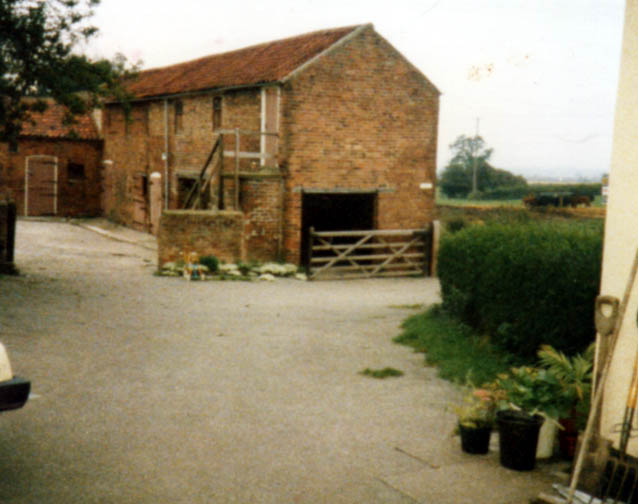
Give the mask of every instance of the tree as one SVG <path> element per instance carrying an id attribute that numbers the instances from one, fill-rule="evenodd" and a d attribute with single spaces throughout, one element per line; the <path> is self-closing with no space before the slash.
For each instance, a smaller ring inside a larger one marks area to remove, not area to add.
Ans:
<path id="1" fill-rule="evenodd" d="M 106 60 L 93 61 L 87 57 L 72 52 L 81 41 L 88 41 L 98 30 L 87 22 L 93 14 L 93 9 L 101 0 L 0 0 L 0 115 L 0 141 L 15 142 L 21 130 L 22 124 L 30 119 L 30 112 L 45 110 L 46 102 L 41 98 L 50 97 L 67 108 L 67 122 L 72 123 L 74 115 L 81 114 L 95 106 L 106 96 L 124 99 L 126 95 L 120 80 L 135 69 L 128 69 L 125 58 L 119 57 L 113 62 Z"/>
<path id="2" fill-rule="evenodd" d="M 468 137 L 461 134 L 450 147 L 453 152 L 453 157 L 442 173 L 440 181 L 441 190 L 449 197 L 464 197 L 500 187 L 509 187 L 527 185 L 524 178 L 513 174 L 505 170 L 497 169 L 491 166 L 488 161 L 493 151 L 491 148 L 486 148 L 484 140 L 480 136 Z"/>

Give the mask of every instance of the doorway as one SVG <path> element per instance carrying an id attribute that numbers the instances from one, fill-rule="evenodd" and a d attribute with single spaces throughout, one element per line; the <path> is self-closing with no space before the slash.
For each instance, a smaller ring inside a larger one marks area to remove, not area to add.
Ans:
<path id="1" fill-rule="evenodd" d="M 308 259 L 309 231 L 311 227 L 316 231 L 338 231 L 371 230 L 376 228 L 377 192 L 327 193 L 321 193 L 304 193 L 302 197 L 302 234 L 301 251 L 302 265 L 307 266 Z M 344 237 L 339 239 L 346 243 L 353 238 Z"/>
<path id="2" fill-rule="evenodd" d="M 25 165 L 25 191 L 24 212 L 25 216 L 49 216 L 57 214 L 57 190 L 58 174 L 57 157 L 44 155 L 35 155 L 26 157 Z"/>

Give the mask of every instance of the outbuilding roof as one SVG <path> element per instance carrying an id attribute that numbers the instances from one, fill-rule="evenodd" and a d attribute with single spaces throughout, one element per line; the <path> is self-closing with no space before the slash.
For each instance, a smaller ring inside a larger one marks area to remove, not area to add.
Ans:
<path id="1" fill-rule="evenodd" d="M 65 124 L 65 108 L 51 100 L 47 100 L 48 108 L 43 112 L 30 112 L 31 120 L 24 121 L 20 136 L 27 137 L 52 138 L 60 139 L 65 138 L 87 140 L 98 140 L 100 137 L 94 121 L 90 114 L 81 115 L 75 116 L 75 122 L 72 124 Z"/>
<path id="2" fill-rule="evenodd" d="M 159 96 L 195 92 L 219 88 L 238 87 L 281 81 L 295 70 L 319 55 L 336 43 L 356 30 L 370 25 L 358 25 L 347 27 L 324 30 L 265 43 L 229 52 L 208 56 L 194 60 L 169 66 L 151 69 L 140 72 L 126 88 L 138 99 Z"/>

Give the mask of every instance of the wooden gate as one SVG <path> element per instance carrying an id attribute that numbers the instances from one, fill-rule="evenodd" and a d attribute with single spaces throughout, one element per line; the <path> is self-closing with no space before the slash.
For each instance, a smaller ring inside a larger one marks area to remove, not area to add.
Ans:
<path id="1" fill-rule="evenodd" d="M 26 157 L 25 184 L 25 193 L 24 210 L 25 216 L 32 216 L 57 215 L 57 157 L 44 155 L 34 155 Z"/>
<path id="2" fill-rule="evenodd" d="M 431 243 L 431 230 L 375 230 L 353 231 L 328 231 L 316 232 L 313 228 L 309 228 L 309 238 L 308 277 L 312 279 L 323 278 L 360 278 L 423 275 L 429 272 Z"/>

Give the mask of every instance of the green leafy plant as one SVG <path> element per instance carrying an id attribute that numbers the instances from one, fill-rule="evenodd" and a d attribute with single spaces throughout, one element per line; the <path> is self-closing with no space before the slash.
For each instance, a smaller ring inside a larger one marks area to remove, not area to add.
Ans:
<path id="1" fill-rule="evenodd" d="M 477 389 L 470 386 L 467 392 L 464 396 L 461 404 L 455 406 L 454 410 L 457 415 L 459 425 L 470 428 L 481 428 L 493 426 L 496 409 L 496 402 L 494 394 L 489 389 Z"/>
<path id="2" fill-rule="evenodd" d="M 558 418 L 561 411 L 561 386 L 555 375 L 547 369 L 529 366 L 513 367 L 508 373 L 500 374 L 492 386 L 497 401 L 498 409 L 513 409 L 521 411 L 531 416 L 538 414 L 554 419 Z"/>
<path id="3" fill-rule="evenodd" d="M 549 345 L 543 345 L 538 353 L 540 365 L 555 377 L 559 386 L 560 402 L 562 406 L 561 416 L 568 416 L 580 404 L 587 402 L 591 393 L 593 360 L 596 345 L 592 343 L 583 353 L 569 357 Z"/>
<path id="4" fill-rule="evenodd" d="M 218 258 L 212 255 L 208 255 L 200 258 L 199 261 L 200 264 L 205 266 L 208 268 L 209 272 L 214 273 L 218 271 L 219 266 L 219 262 Z"/>

